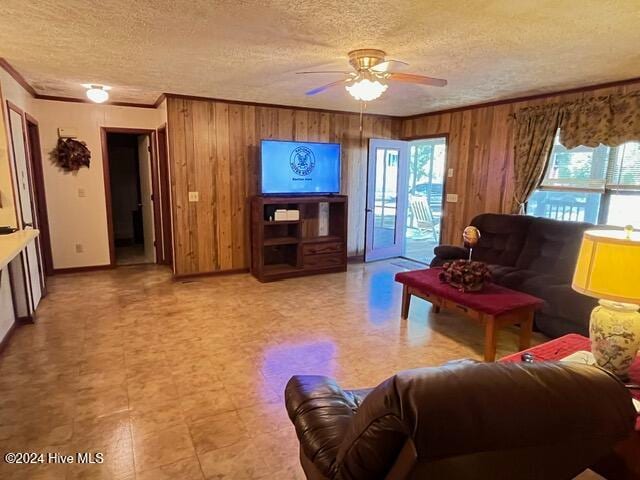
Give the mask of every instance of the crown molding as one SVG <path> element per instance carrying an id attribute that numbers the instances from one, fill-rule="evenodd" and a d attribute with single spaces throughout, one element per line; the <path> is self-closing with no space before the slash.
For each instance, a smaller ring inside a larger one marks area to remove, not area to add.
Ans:
<path id="1" fill-rule="evenodd" d="M 2 68 L 33 97 L 37 97 L 37 93 L 35 90 L 17 70 L 4 58 L 0 56 L 0 68 Z"/>
<path id="2" fill-rule="evenodd" d="M 39 94 L 13 66 L 4 58 L 0 56 L 0 67 L 4 70 L 34 98 L 36 99 L 54 101 L 95 104 L 87 99 L 46 95 Z M 152 104 L 147 104 L 128 102 L 105 102 L 103 105 L 119 106 L 141 108 L 157 108 Z"/>
<path id="3" fill-rule="evenodd" d="M 593 91 L 601 89 L 623 86 L 638 83 L 640 84 L 640 77 L 633 77 L 633 78 L 585 86 L 546 93 L 524 96 L 492 101 L 447 109 L 429 112 L 402 117 L 402 120 L 411 120 L 423 117 L 447 114 L 468 110 L 502 105 L 543 99 L 558 96 Z"/>
<path id="4" fill-rule="evenodd" d="M 276 108 L 296 110 L 324 113 L 340 114 L 359 115 L 360 111 L 337 110 L 316 108 L 282 104 L 275 104 L 256 102 L 250 102 L 244 101 L 202 96 L 197 96 L 169 93 L 163 93 L 156 102 L 171 98 L 176 99 L 199 101 L 203 101 L 218 102 L 230 104 L 268 108 Z M 370 113 L 362 113 L 366 117 L 372 117 L 393 119 L 398 120 L 402 120 L 403 116 L 398 116 Z"/>
<path id="5" fill-rule="evenodd" d="M 87 99 L 70 97 L 53 96 L 47 95 L 37 94 L 34 98 L 41 100 L 55 101 L 77 103 L 84 103 L 94 105 L 105 105 L 118 106 L 138 108 L 147 108 L 154 109 L 157 107 L 152 104 L 147 104 L 128 102 L 106 102 L 98 104 Z"/>
<path id="6" fill-rule="evenodd" d="M 156 108 L 158 108 L 163 101 L 166 100 L 166 95 L 165 93 L 161 93 L 154 103 L 153 106 Z"/>

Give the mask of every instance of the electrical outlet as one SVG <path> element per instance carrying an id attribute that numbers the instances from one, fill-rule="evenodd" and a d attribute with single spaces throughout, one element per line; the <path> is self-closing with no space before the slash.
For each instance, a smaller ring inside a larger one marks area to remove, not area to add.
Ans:
<path id="1" fill-rule="evenodd" d="M 85 198 L 86 196 L 86 190 L 83 188 L 78 188 L 78 197 L 81 198 Z"/>
<path id="2" fill-rule="evenodd" d="M 76 244 L 75 245 L 75 249 L 76 253 L 83 253 L 83 245 L 79 243 L 78 243 Z"/>
<path id="3" fill-rule="evenodd" d="M 456 194 L 447 194 L 446 197 L 446 201 L 450 203 L 456 203 L 458 200 L 458 195 Z"/>
<path id="4" fill-rule="evenodd" d="M 453 168 L 449 168 L 447 173 L 447 177 L 450 178 L 452 178 L 454 174 L 454 170 Z"/>
<path id="5" fill-rule="evenodd" d="M 199 192 L 188 192 L 188 196 L 189 202 L 198 202 L 199 200 Z"/>

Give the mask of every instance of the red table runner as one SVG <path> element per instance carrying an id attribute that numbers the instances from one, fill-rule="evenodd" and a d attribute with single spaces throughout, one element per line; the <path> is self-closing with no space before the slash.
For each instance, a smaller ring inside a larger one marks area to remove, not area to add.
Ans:
<path id="1" fill-rule="evenodd" d="M 437 267 L 428 269 L 403 272 L 395 274 L 395 280 L 400 283 L 434 294 L 481 312 L 491 315 L 498 315 L 521 308 L 533 306 L 539 309 L 544 302 L 542 299 L 488 282 L 480 292 L 462 292 L 448 284 L 440 281 L 438 276 L 442 269 Z"/>

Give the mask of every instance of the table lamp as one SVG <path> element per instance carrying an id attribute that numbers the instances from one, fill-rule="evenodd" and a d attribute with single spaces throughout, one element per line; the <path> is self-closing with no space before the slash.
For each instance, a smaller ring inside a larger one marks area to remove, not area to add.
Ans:
<path id="1" fill-rule="evenodd" d="M 626 378 L 640 346 L 640 316 L 638 312 L 640 300 L 640 232 L 634 231 L 632 227 L 627 227 L 623 230 L 589 230 L 584 233 L 572 284 L 573 289 L 583 294 L 599 299 L 599 305 L 592 311 L 589 328 L 593 354 L 599 366 L 622 378 Z"/>

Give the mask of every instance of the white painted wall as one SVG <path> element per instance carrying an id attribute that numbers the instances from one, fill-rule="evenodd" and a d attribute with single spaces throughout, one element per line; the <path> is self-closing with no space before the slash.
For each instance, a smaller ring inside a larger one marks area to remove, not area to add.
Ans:
<path id="1" fill-rule="evenodd" d="M 2 121 L 0 125 L 0 195 L 3 207 L 0 211 L 0 225 L 15 225 L 15 212 L 9 169 L 9 147 L 2 127 L 7 118 L 6 100 L 10 101 L 37 119 L 40 129 L 44 176 L 54 269 L 102 265 L 109 264 L 109 248 L 101 144 L 100 127 L 119 127 L 155 129 L 167 122 L 166 100 L 157 109 L 125 107 L 84 103 L 63 102 L 35 99 L 5 71 L 0 68 L 0 88 L 2 92 Z M 79 140 L 85 141 L 92 154 L 91 167 L 74 173 L 65 173 L 51 163 L 50 154 L 58 140 L 57 131 L 59 127 L 75 128 Z M 83 253 L 76 253 L 76 244 L 82 245 Z M 79 197 L 79 189 L 83 189 L 87 196 Z"/>
<path id="2" fill-rule="evenodd" d="M 34 103 L 34 115 L 39 121 L 46 195 L 54 269 L 104 265 L 109 264 L 109 246 L 107 224 L 106 203 L 101 144 L 101 127 L 117 127 L 154 129 L 161 124 L 159 111 L 154 109 L 53 101 L 36 99 Z M 72 173 L 64 172 L 51 162 L 50 154 L 58 141 L 58 127 L 72 128 L 77 132 L 78 140 L 84 141 L 91 152 L 91 166 Z M 82 246 L 82 253 L 76 253 L 76 243 Z M 79 189 L 85 193 L 84 197 L 79 196 Z"/>

